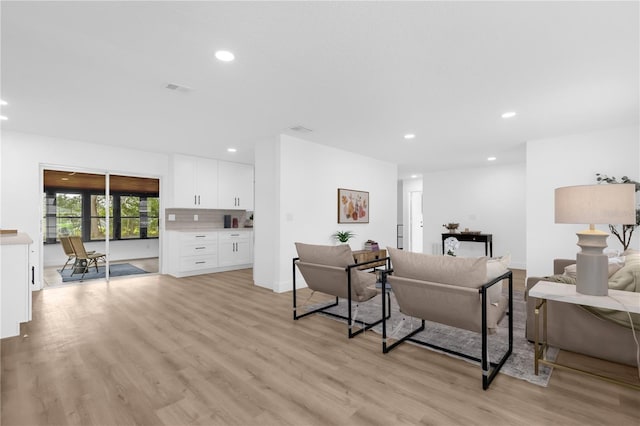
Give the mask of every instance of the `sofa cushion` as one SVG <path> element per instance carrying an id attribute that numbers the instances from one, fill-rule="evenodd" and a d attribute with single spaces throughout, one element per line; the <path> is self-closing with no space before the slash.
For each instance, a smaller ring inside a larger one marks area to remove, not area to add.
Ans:
<path id="1" fill-rule="evenodd" d="M 419 280 L 474 288 L 478 288 L 486 282 L 487 274 L 487 257 L 473 258 L 468 258 L 427 254 L 411 252 L 388 247 L 395 276 Z"/>

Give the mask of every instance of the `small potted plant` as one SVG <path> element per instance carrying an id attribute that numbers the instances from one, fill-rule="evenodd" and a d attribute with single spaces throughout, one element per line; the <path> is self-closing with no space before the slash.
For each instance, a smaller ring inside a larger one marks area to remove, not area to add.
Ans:
<path id="1" fill-rule="evenodd" d="M 349 239 L 355 236 L 355 234 L 351 231 L 337 231 L 331 236 L 340 242 L 341 243 L 348 243 Z"/>

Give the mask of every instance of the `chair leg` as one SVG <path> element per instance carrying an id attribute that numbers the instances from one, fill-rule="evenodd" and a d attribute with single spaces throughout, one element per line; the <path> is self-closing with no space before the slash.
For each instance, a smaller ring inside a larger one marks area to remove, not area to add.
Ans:
<path id="1" fill-rule="evenodd" d="M 67 261 L 66 262 L 60 272 L 62 273 L 66 267 L 73 258 L 74 257 L 68 257 Z"/>

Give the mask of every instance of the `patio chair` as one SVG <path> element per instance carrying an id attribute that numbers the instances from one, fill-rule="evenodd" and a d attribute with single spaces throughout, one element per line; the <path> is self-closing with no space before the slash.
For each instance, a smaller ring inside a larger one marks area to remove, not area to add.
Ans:
<path id="1" fill-rule="evenodd" d="M 76 258 L 71 276 L 72 275 L 78 272 L 78 269 L 82 269 L 82 275 L 81 280 L 83 279 L 90 266 L 94 265 L 98 273 L 98 261 L 106 261 L 106 254 L 95 252 L 90 253 L 86 251 L 81 237 L 75 236 L 68 237 L 76 257 Z"/>
<path id="2" fill-rule="evenodd" d="M 68 236 L 61 236 L 59 237 L 61 244 L 62 248 L 65 254 L 68 258 L 60 272 L 63 272 L 66 267 L 69 263 L 70 261 L 75 260 L 76 256 Z"/>

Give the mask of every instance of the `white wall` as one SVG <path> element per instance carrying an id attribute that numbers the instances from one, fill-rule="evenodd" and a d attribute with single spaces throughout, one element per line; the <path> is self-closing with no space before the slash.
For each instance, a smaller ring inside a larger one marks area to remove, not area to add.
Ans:
<path id="1" fill-rule="evenodd" d="M 377 241 L 381 247 L 396 246 L 395 236 L 397 220 L 397 166 L 393 164 L 281 134 L 279 142 L 256 150 L 256 208 L 256 243 L 254 279 L 257 285 L 268 287 L 277 292 L 292 290 L 291 259 L 296 256 L 295 241 L 316 244 L 336 244 L 331 235 L 338 230 L 352 230 L 357 236 L 349 242 L 353 250 L 362 249 L 365 241 L 371 239 Z M 337 224 L 337 191 L 338 187 L 369 192 L 370 216 L 368 224 Z M 268 196 L 259 193 L 258 187 L 269 186 L 268 179 L 279 187 L 278 193 Z M 274 253 L 265 253 L 264 247 L 270 247 Z M 275 175 L 269 173 L 277 167 Z"/>
<path id="2" fill-rule="evenodd" d="M 279 280 L 278 273 L 279 269 L 278 262 L 280 258 L 278 251 L 280 236 L 279 218 L 280 214 L 279 191 L 280 174 L 279 170 L 280 144 L 280 137 L 256 144 L 255 149 L 255 163 L 254 167 L 255 179 L 254 214 L 254 284 L 260 286 L 273 289 L 274 283 Z"/>
<path id="3" fill-rule="evenodd" d="M 493 256 L 500 256 L 511 253 L 511 267 L 524 269 L 527 265 L 526 248 L 525 164 L 514 164 L 506 165 L 492 164 L 482 168 L 442 171 L 423 174 L 424 252 L 433 253 L 435 244 L 437 253 L 441 253 L 441 234 L 447 230 L 441 225 L 451 222 L 460 224 L 460 230 L 467 228 L 471 231 L 493 234 Z M 484 244 L 462 241 L 458 256 L 484 256 Z"/>
<path id="4" fill-rule="evenodd" d="M 0 228 L 13 228 L 29 234 L 34 241 L 40 241 L 40 226 L 42 214 L 42 193 L 41 170 L 42 166 L 49 168 L 71 168 L 83 171 L 105 172 L 159 178 L 161 203 L 165 195 L 164 184 L 168 169 L 168 155 L 121 148 L 15 132 L 2 131 L 0 142 L 1 172 L 0 181 L 1 201 Z M 36 289 L 41 288 L 43 257 L 42 244 L 34 243 L 32 247 L 31 265 L 35 267 Z"/>
<path id="5" fill-rule="evenodd" d="M 543 276 L 552 274 L 552 263 L 554 258 L 574 258 L 579 250 L 575 233 L 589 227 L 585 225 L 554 224 L 554 189 L 560 187 L 574 185 L 597 184 L 595 173 L 600 173 L 619 178 L 625 175 L 637 182 L 640 178 L 640 142 L 638 126 L 635 126 L 527 142 L 527 272 L 529 276 Z M 616 237 L 608 237 L 607 244 L 614 249 L 622 248 Z M 640 231 L 636 230 L 631 246 L 638 248 Z M 607 225 L 597 225 L 598 229 L 609 233 Z"/>

